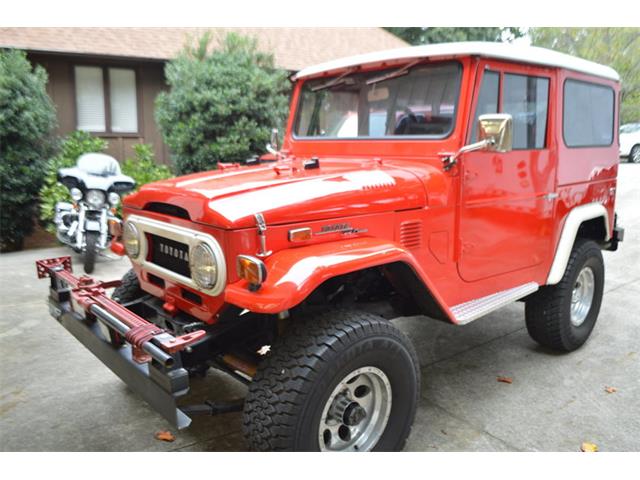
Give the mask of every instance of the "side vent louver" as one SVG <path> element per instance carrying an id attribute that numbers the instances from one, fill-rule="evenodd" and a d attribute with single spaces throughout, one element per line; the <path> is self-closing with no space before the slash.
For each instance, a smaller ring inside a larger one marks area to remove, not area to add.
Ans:
<path id="1" fill-rule="evenodd" d="M 401 222 L 400 229 L 400 242 L 405 248 L 412 249 L 419 248 L 422 243 L 422 225 L 420 221 L 414 220 L 409 221 Z"/>

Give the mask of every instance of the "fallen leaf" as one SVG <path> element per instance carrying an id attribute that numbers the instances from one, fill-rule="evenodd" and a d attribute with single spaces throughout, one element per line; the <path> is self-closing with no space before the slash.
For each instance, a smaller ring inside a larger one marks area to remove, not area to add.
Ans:
<path id="1" fill-rule="evenodd" d="M 155 438 L 162 441 L 169 442 L 173 442 L 175 439 L 175 437 L 171 432 L 167 431 L 160 431 L 155 433 Z"/>
<path id="2" fill-rule="evenodd" d="M 587 442 L 583 442 L 581 446 L 581 451 L 584 452 L 597 452 L 598 448 L 596 444 L 591 443 Z"/>
<path id="3" fill-rule="evenodd" d="M 502 376 L 498 376 L 497 379 L 498 382 L 507 383 L 507 384 L 511 384 L 513 383 L 513 379 L 510 377 Z"/>
<path id="4" fill-rule="evenodd" d="M 613 393 L 617 392 L 617 388 L 613 387 L 605 387 L 605 391 L 608 393 Z"/>

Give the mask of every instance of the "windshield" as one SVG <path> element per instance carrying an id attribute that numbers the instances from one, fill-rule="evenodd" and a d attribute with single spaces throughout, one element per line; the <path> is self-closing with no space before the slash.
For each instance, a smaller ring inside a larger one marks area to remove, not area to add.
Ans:
<path id="1" fill-rule="evenodd" d="M 325 78 L 307 82 L 303 85 L 295 121 L 294 132 L 297 137 L 350 138 L 379 138 L 395 136 L 421 136 L 433 138 L 443 138 L 449 135 L 453 129 L 461 78 L 461 67 L 457 62 L 437 65 L 417 66 L 405 71 L 401 69 L 348 74 L 329 80 Z"/>
<path id="2" fill-rule="evenodd" d="M 640 123 L 636 123 L 634 124 L 629 124 L 623 125 L 620 129 L 620 133 L 632 133 L 638 131 L 640 131 Z"/>

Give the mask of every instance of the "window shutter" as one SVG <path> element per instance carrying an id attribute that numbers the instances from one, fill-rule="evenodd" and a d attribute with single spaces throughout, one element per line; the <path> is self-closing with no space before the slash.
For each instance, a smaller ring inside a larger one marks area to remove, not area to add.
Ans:
<path id="1" fill-rule="evenodd" d="M 103 73 L 102 69 L 98 67 L 75 67 L 76 108 L 77 110 L 77 126 L 78 130 L 97 132 L 102 132 L 106 131 Z"/>
<path id="2" fill-rule="evenodd" d="M 131 69 L 110 68 L 109 71 L 111 126 L 111 131 L 123 133 L 136 133 L 138 130 L 138 122 L 137 103 L 135 71 Z"/>

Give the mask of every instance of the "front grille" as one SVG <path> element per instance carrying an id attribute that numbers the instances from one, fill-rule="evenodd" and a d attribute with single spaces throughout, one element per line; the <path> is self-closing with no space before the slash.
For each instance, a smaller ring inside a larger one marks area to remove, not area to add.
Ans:
<path id="1" fill-rule="evenodd" d="M 186 244 L 155 235 L 149 234 L 151 247 L 150 252 L 149 261 L 157 265 L 180 275 L 190 278 L 191 274 L 189 264 L 189 246 Z"/>

